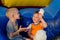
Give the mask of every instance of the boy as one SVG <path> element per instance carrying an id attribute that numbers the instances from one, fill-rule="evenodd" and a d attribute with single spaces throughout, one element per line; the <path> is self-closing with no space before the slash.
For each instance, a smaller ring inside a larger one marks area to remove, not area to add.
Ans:
<path id="1" fill-rule="evenodd" d="M 11 8 L 7 10 L 6 15 L 7 16 L 9 20 L 7 24 L 7 34 L 10 40 L 30 40 L 26 38 L 25 38 L 20 35 L 19 36 L 19 32 L 24 31 L 27 29 L 25 28 L 21 28 L 21 26 L 18 30 L 18 25 L 16 21 L 18 20 L 16 19 L 20 19 L 19 15 L 18 10 L 17 8 Z"/>
<path id="2" fill-rule="evenodd" d="M 29 29 L 30 29 L 28 35 L 29 33 L 30 38 L 34 40 L 46 40 L 47 38 L 46 33 L 43 29 L 47 27 L 47 23 L 44 21 L 42 17 L 43 17 L 44 10 L 42 9 L 40 9 L 39 13 L 37 12 L 34 13 L 33 18 L 32 16 L 33 23 L 29 25 L 30 26 L 26 28 Z"/>

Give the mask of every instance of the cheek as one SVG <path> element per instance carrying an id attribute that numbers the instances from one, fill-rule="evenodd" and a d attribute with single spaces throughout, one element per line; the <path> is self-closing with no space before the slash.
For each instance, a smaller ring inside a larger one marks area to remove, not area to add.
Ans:
<path id="1" fill-rule="evenodd" d="M 17 15 L 17 18 L 19 18 L 19 15 Z"/>
<path id="2" fill-rule="evenodd" d="M 33 18 L 33 21 L 36 22 L 38 20 L 35 18 Z"/>
<path id="3" fill-rule="evenodd" d="M 35 21 L 37 22 L 41 19 L 38 18 L 36 18 Z"/>
<path id="4" fill-rule="evenodd" d="M 17 15 L 14 16 L 16 19 L 20 17 Z"/>
<path id="5" fill-rule="evenodd" d="M 35 21 L 34 17 L 33 19 L 32 17 L 33 23 Z"/>
<path id="6" fill-rule="evenodd" d="M 19 17 L 19 15 L 16 16 Z"/>

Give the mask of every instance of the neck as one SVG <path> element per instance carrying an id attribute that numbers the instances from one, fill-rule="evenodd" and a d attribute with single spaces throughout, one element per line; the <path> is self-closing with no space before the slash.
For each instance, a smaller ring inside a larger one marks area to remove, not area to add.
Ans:
<path id="1" fill-rule="evenodd" d="M 33 23 L 35 24 L 39 24 L 39 22 L 35 22 L 37 23 Z"/>
<path id="2" fill-rule="evenodd" d="M 10 18 L 10 21 L 14 23 L 17 21 L 13 18 Z"/>

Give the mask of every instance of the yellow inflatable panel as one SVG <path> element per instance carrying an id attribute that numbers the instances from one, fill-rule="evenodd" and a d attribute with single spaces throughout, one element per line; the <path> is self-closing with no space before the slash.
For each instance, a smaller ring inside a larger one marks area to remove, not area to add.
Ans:
<path id="1" fill-rule="evenodd" d="M 15 6 L 48 6 L 51 2 L 51 0 L 1 0 L 4 6 L 10 7 Z"/>

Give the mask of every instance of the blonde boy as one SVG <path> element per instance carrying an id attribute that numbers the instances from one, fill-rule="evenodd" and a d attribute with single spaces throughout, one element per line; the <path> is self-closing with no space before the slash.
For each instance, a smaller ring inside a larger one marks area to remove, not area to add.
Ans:
<path id="1" fill-rule="evenodd" d="M 16 19 L 20 19 L 19 15 L 20 16 L 17 8 L 11 8 L 7 10 L 6 15 L 9 20 L 7 24 L 7 34 L 10 40 L 29 40 L 29 39 L 22 37 L 19 33 L 19 32 L 24 31 L 25 31 L 26 28 L 21 28 L 21 26 L 18 30 L 18 25 L 16 21 L 18 20 Z"/>

